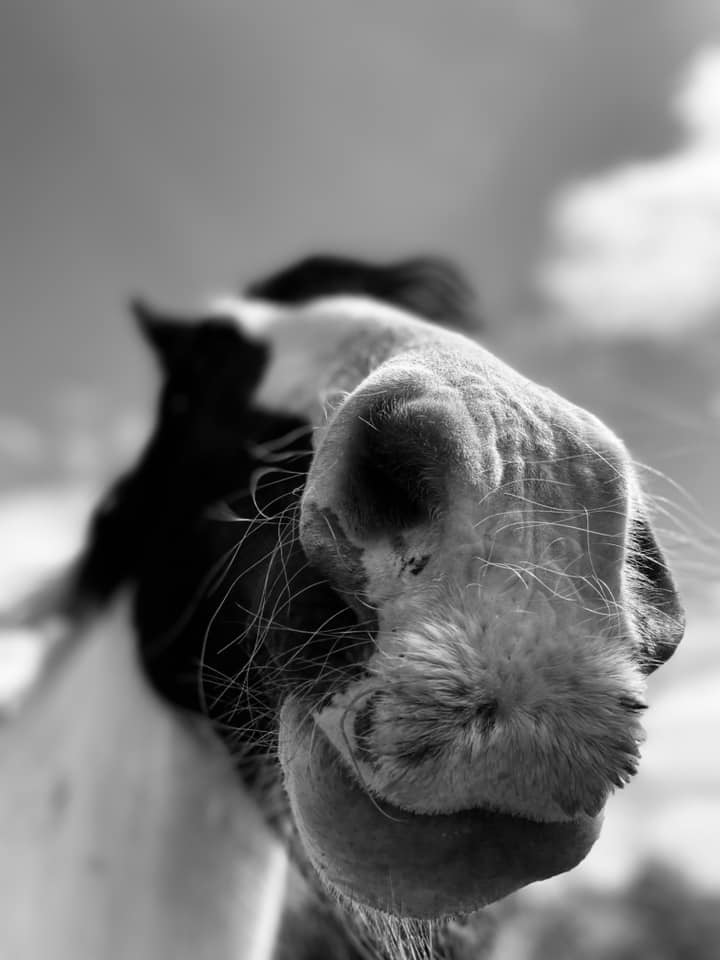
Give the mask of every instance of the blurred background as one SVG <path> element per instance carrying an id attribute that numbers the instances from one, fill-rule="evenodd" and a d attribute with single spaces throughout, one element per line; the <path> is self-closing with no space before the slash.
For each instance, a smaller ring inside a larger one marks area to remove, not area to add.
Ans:
<path id="1" fill-rule="evenodd" d="M 655 499 L 656 522 L 688 605 L 688 632 L 674 660 L 651 681 L 647 741 L 640 776 L 610 803 L 603 835 L 587 862 L 569 875 L 529 889 L 496 911 L 507 957 L 717 957 L 720 898 L 720 647 L 716 638 L 720 599 L 720 4 L 717 0 L 552 0 L 373 0 L 237 1 L 130 0 L 118 5 L 81 0 L 38 0 L 0 7 L 0 608 L 74 553 L 96 491 L 135 454 L 147 430 L 155 373 L 126 315 L 124 302 L 135 291 L 184 310 L 302 253 L 321 250 L 380 258 L 435 251 L 455 257 L 478 287 L 489 346 L 524 372 L 599 414 L 625 438 Z M 36 652 L 30 637 L 7 631 L 0 642 L 0 696 L 7 698 L 32 671 Z"/>

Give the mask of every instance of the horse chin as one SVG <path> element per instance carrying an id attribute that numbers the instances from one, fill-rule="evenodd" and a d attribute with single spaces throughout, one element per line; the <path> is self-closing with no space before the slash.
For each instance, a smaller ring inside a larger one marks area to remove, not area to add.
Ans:
<path id="1" fill-rule="evenodd" d="M 430 919 L 470 913 L 530 883 L 562 873 L 576 866 L 588 853 L 600 832 L 601 817 L 582 817 L 566 822 L 540 822 L 482 809 L 427 815 L 411 813 L 370 797 L 313 720 L 310 705 L 289 697 L 281 709 L 279 754 L 292 811 L 306 855 L 326 886 L 342 898 L 396 916 Z"/>

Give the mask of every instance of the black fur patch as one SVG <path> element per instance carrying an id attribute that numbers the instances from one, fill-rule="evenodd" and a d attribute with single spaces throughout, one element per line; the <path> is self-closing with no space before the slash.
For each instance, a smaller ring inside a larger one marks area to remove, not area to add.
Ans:
<path id="1" fill-rule="evenodd" d="M 358 758 L 371 765 L 375 763 L 377 759 L 371 744 L 374 725 L 374 709 L 381 694 L 375 692 L 367 698 L 355 717 L 354 724 L 355 748 Z"/>
<path id="2" fill-rule="evenodd" d="M 317 298 L 335 295 L 363 295 L 400 307 L 442 325 L 478 333 L 482 328 L 474 292 L 460 270 L 448 260 L 434 256 L 420 257 L 382 264 L 346 257 L 315 255 L 296 262 L 249 285 L 245 293 L 249 296 L 287 304 L 302 304 Z"/>
<path id="3" fill-rule="evenodd" d="M 647 520 L 638 515 L 631 520 L 629 536 L 629 547 L 626 561 L 632 585 L 631 600 L 631 612 L 641 644 L 639 657 L 645 673 L 651 673 L 670 658 L 683 636 L 685 627 L 684 612 L 663 554 Z"/>
<path id="4" fill-rule="evenodd" d="M 231 746 L 251 740 L 272 753 L 276 707 L 285 690 L 301 683 L 314 685 L 320 698 L 324 690 L 321 663 L 335 683 L 341 671 L 355 669 L 348 656 L 347 630 L 357 627 L 357 618 L 308 561 L 297 538 L 297 502 L 311 461 L 310 426 L 300 418 L 267 413 L 252 405 L 252 395 L 267 362 L 267 348 L 245 339 L 232 324 L 212 319 L 187 324 L 141 309 L 140 324 L 158 353 L 165 376 L 155 429 L 136 465 L 114 485 L 93 516 L 86 549 L 77 568 L 69 607 L 75 611 L 104 604 L 122 585 L 134 588 L 134 613 L 144 667 L 156 689 L 176 705 L 208 713 Z M 360 651 L 362 636 L 353 633 Z"/>

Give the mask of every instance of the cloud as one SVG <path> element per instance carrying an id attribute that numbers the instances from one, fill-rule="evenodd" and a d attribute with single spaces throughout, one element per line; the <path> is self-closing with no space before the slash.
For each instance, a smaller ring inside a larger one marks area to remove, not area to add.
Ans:
<path id="1" fill-rule="evenodd" d="M 9 414 L 0 414 L 0 460 L 5 459 L 23 464 L 35 464 L 44 457 L 44 444 L 42 434 L 34 427 L 25 420 Z"/>
<path id="2" fill-rule="evenodd" d="M 147 416 L 133 411 L 114 410 L 103 396 L 80 385 L 67 385 L 53 397 L 52 420 L 44 429 L 13 415 L 0 415 L 0 597 L 0 712 L 33 678 L 50 639 L 51 623 L 34 630 L 10 627 L 8 613 L 29 594 L 41 587 L 47 580 L 60 572 L 80 550 L 92 505 L 111 478 L 135 458 L 148 430 Z"/>
<path id="3" fill-rule="evenodd" d="M 32 683 L 41 667 L 43 660 L 45 645 L 36 631 L 17 629 L 0 631 L 0 720 L 5 708 L 12 705 Z"/>
<path id="4" fill-rule="evenodd" d="M 89 478 L 103 481 L 135 459 L 148 430 L 147 414 L 131 410 L 120 411 L 110 406 L 105 396 L 82 384 L 66 384 L 54 398 L 55 428 L 50 444 L 54 462 L 60 475 L 72 481 L 84 482 Z"/>
<path id="5" fill-rule="evenodd" d="M 54 394 L 48 406 L 48 412 L 38 423 L 10 413 L 0 413 L 0 488 L 34 487 L 49 481 L 66 484 L 104 483 L 136 459 L 148 433 L 149 425 L 147 413 L 132 409 L 118 410 L 101 394 L 81 385 L 66 385 Z"/>
<path id="6" fill-rule="evenodd" d="M 34 473 L 30 472 L 0 493 L 0 612 L 67 562 L 80 547 L 91 507 L 99 492 L 121 470 L 136 457 L 148 430 L 147 418 L 135 412 L 113 410 L 100 394 L 78 385 L 64 387 L 53 399 L 53 424 L 43 430 L 19 417 L 0 415 L 0 457 L 31 467 L 42 463 L 43 470 Z"/>
<path id="7" fill-rule="evenodd" d="M 720 319 L 720 46 L 699 52 L 680 84 L 672 106 L 683 127 L 683 139 L 677 151 L 662 158 L 628 164 L 566 188 L 554 199 L 550 212 L 550 249 L 538 271 L 537 282 L 550 307 L 567 321 L 611 336 L 634 335 L 675 336 Z"/>
<path id="8" fill-rule="evenodd" d="M 4 548 L 0 552 L 0 611 L 5 610 L 69 561 L 80 547 L 91 505 L 95 494 L 88 486 L 72 486 L 44 487 L 7 493 L 0 499 L 0 542 Z"/>
<path id="9" fill-rule="evenodd" d="M 43 487 L 6 493 L 0 499 L 0 542 L 3 548 L 0 552 L 0 715 L 4 706 L 12 703 L 32 681 L 53 638 L 54 624 L 48 623 L 33 629 L 2 624 L 2 615 L 70 562 L 81 547 L 86 523 L 97 492 L 88 485 L 64 485 Z"/>

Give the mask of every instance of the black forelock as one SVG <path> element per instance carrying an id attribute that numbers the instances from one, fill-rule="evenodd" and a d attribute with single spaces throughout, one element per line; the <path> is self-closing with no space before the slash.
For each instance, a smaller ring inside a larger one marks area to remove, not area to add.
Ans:
<path id="1" fill-rule="evenodd" d="M 461 270 L 449 260 L 435 256 L 422 256 L 383 264 L 347 257 L 319 254 L 307 257 L 249 284 L 246 289 L 246 295 L 279 303 L 300 305 L 321 297 L 337 295 L 358 295 L 367 296 L 403 308 L 441 325 L 478 332 L 482 327 L 474 291 Z"/>

